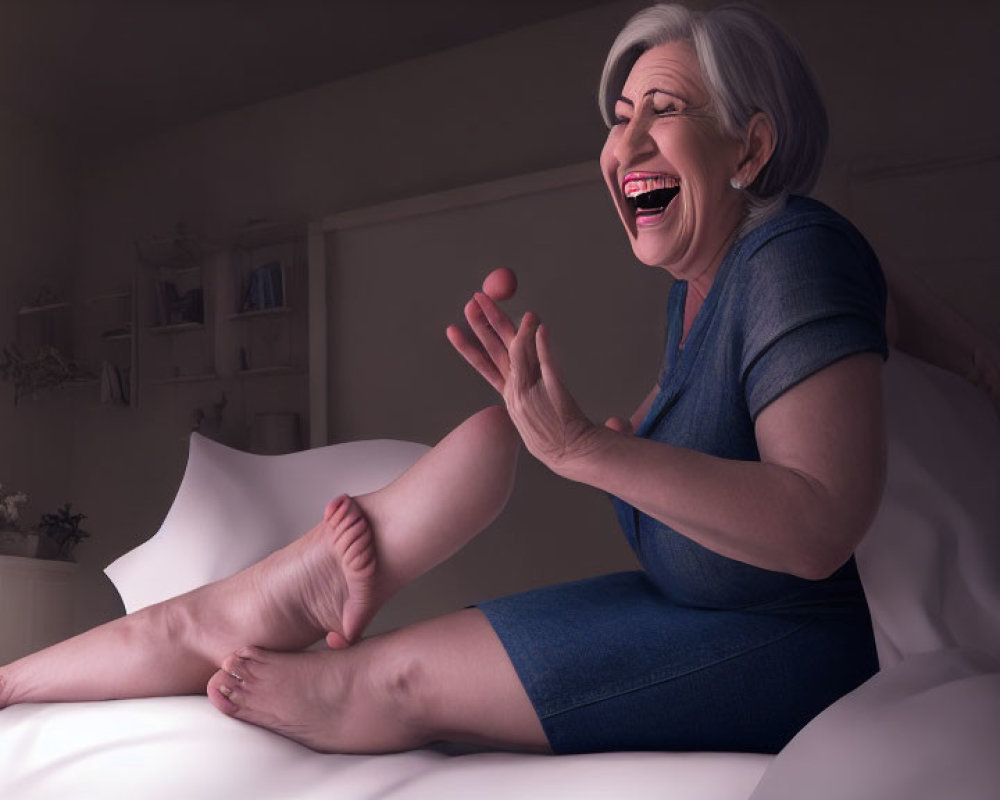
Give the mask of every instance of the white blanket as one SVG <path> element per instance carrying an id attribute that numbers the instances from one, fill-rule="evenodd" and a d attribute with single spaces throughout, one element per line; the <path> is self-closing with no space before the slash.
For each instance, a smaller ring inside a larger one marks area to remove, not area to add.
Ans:
<path id="1" fill-rule="evenodd" d="M 772 757 L 759 755 L 615 753 L 581 756 L 551 757 L 501 753 L 450 755 L 431 749 L 381 756 L 325 755 L 218 713 L 203 696 L 89 703 L 15 706 L 0 712 L 0 796 L 5 800 L 226 800 L 239 797 L 248 800 L 445 800 L 471 798 L 482 800 L 649 798 L 664 800 L 744 800 L 757 783 Z"/>

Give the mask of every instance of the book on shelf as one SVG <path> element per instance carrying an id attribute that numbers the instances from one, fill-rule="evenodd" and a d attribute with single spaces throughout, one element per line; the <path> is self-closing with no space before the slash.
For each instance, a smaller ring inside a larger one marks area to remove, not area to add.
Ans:
<path id="1" fill-rule="evenodd" d="M 284 303 L 283 269 L 280 262 L 274 261 L 253 269 L 249 276 L 247 287 L 241 307 L 242 312 L 263 310 L 283 307 Z"/>
<path id="2" fill-rule="evenodd" d="M 104 360 L 101 371 L 101 404 L 124 405 L 129 402 L 129 393 L 127 376 L 123 376 L 122 371 L 116 365 Z"/>

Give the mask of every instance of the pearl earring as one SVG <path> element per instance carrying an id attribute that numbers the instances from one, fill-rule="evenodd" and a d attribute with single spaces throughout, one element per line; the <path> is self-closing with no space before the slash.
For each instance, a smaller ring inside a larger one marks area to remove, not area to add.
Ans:
<path id="1" fill-rule="evenodd" d="M 743 190 L 744 186 L 743 182 L 738 178 L 734 177 L 730 179 L 730 183 L 731 187 L 735 190 Z"/>

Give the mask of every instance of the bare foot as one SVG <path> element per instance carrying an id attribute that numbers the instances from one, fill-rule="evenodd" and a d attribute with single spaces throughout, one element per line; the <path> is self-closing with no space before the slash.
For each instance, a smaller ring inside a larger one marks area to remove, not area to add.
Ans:
<path id="1" fill-rule="evenodd" d="M 338 667 L 344 658 L 342 654 L 329 652 L 279 653 L 246 646 L 225 659 L 220 670 L 208 682 L 207 693 L 213 705 L 224 713 L 248 723 L 263 727 L 321 752 L 346 752 L 343 733 L 350 715 L 344 713 L 347 705 L 348 671 Z M 350 738 L 356 742 L 360 732 L 355 730 Z"/>
<path id="2" fill-rule="evenodd" d="M 341 575 L 339 584 L 341 599 L 339 618 L 340 626 L 331 624 L 323 626 L 327 632 L 326 641 L 331 648 L 340 648 L 348 645 L 359 637 L 377 610 L 374 588 L 377 563 L 374 537 L 368 520 L 356 502 L 348 496 L 342 496 L 328 504 L 324 516 L 324 522 L 334 525 L 333 536 L 333 545 Z"/>
<path id="3" fill-rule="evenodd" d="M 209 610 L 201 621 L 212 638 L 216 664 L 236 645 L 228 637 L 235 634 L 260 645 L 279 650 L 301 649 L 325 635 L 330 648 L 344 647 L 358 638 L 377 609 L 374 594 L 376 555 L 372 530 L 358 503 L 342 495 L 328 505 L 322 522 L 299 539 L 226 581 L 211 586 L 197 605 Z M 227 630 L 221 637 L 212 620 L 220 607 L 230 609 L 230 617 L 224 623 Z"/>

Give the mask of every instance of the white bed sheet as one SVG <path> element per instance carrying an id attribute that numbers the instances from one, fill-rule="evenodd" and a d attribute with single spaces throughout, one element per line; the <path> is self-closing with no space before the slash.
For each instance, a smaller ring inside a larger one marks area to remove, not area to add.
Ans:
<path id="1" fill-rule="evenodd" d="M 381 756 L 322 755 L 265 730 L 246 725 L 218 713 L 204 697 L 173 697 L 93 703 L 20 705 L 0 711 L 0 796 L 6 800 L 77 800 L 82 798 L 160 800 L 217 800 L 236 797 L 251 800 L 303 800 L 339 798 L 354 800 L 407 800 L 573 798 L 577 800 L 624 798 L 667 800 L 745 800 L 753 790 L 773 757 L 753 754 L 684 754 L 616 753 L 558 757 L 489 752 L 454 755 L 431 749 Z"/>

